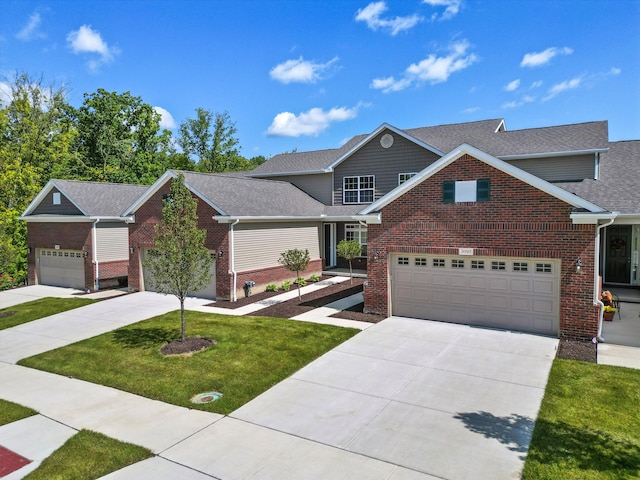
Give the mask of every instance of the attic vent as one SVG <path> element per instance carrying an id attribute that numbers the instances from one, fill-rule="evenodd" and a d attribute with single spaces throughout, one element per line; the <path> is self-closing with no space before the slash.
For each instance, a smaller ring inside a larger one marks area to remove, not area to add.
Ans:
<path id="1" fill-rule="evenodd" d="M 380 142 L 381 146 L 386 149 L 390 148 L 393 145 L 394 141 L 394 137 L 390 134 L 385 134 L 381 137 Z"/>

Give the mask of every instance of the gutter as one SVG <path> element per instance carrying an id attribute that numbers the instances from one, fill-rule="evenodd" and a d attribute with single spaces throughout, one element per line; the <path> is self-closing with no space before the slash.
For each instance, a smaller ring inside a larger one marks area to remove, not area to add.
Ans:
<path id="1" fill-rule="evenodd" d="M 235 262 L 234 239 L 234 229 L 233 227 L 239 223 L 241 219 L 237 219 L 232 223 L 230 225 L 230 270 L 233 276 L 233 286 L 232 301 L 235 302 L 237 301 L 237 295 L 236 291 L 237 287 L 237 273 L 235 269 Z"/>
<path id="2" fill-rule="evenodd" d="M 600 252 L 600 235 L 602 229 L 614 223 L 617 213 L 613 212 L 608 222 L 597 226 L 595 241 L 594 287 L 594 305 L 599 305 L 599 316 L 598 323 L 597 340 L 600 342 L 604 342 L 602 335 L 604 305 L 600 298 L 600 293 L 598 288 L 600 272 L 600 264 L 599 260 Z"/>
<path id="3" fill-rule="evenodd" d="M 96 225 L 100 222 L 100 218 L 98 218 L 93 222 L 92 231 L 93 262 L 95 266 L 95 272 L 94 287 L 97 292 L 99 289 L 99 264 L 97 256 L 97 231 Z"/>
<path id="4" fill-rule="evenodd" d="M 377 224 L 381 223 L 381 218 L 380 213 L 369 213 L 371 214 L 353 215 L 324 215 L 324 214 L 313 216 L 224 216 L 218 215 L 211 217 L 219 223 L 236 224 L 240 221 L 247 222 L 257 222 L 296 221 L 320 221 L 324 222 L 333 221 L 364 221 L 370 224 L 374 223 Z"/>

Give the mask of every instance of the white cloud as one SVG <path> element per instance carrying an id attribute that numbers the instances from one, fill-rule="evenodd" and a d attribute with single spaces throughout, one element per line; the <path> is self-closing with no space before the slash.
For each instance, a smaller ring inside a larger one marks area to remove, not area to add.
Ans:
<path id="1" fill-rule="evenodd" d="M 578 88 L 582 85 L 583 81 L 583 77 L 579 76 L 569 80 L 553 85 L 550 89 L 547 96 L 543 99 L 546 101 L 565 91 L 574 89 Z"/>
<path id="2" fill-rule="evenodd" d="M 276 115 L 266 133 L 270 136 L 299 137 L 300 136 L 316 136 L 328 128 L 331 124 L 348 120 L 355 118 L 358 112 L 358 106 L 351 108 L 340 107 L 325 111 L 320 108 L 313 108 L 306 112 L 302 112 L 297 116 L 290 112 L 282 112 Z"/>
<path id="3" fill-rule="evenodd" d="M 475 113 L 475 112 L 480 110 L 480 107 L 470 107 L 463 110 L 463 113 L 468 114 Z"/>
<path id="4" fill-rule="evenodd" d="M 552 47 L 540 52 L 526 53 L 523 58 L 520 65 L 522 67 L 536 67 L 544 65 L 550 62 L 555 57 L 559 55 L 569 55 L 573 53 L 572 49 L 568 47 L 559 48 L 557 47 Z"/>
<path id="5" fill-rule="evenodd" d="M 159 124 L 161 129 L 175 129 L 176 125 L 175 121 L 170 112 L 163 108 L 158 106 L 153 107 L 154 111 L 161 115 L 160 124 Z"/>
<path id="6" fill-rule="evenodd" d="M 370 29 L 376 31 L 380 29 L 382 30 L 389 31 L 393 37 L 402 31 L 410 29 L 423 20 L 423 17 L 416 14 L 403 17 L 397 16 L 394 18 L 382 18 L 382 14 L 389 9 L 384 1 L 371 2 L 365 7 L 357 10 L 355 20 L 365 22 Z"/>
<path id="7" fill-rule="evenodd" d="M 305 61 L 302 56 L 297 59 L 288 60 L 274 67 L 270 72 L 271 78 L 285 84 L 294 82 L 303 83 L 313 83 L 321 79 L 324 72 L 331 68 L 340 58 L 336 57 L 325 63 L 316 63 L 309 61 Z"/>
<path id="8" fill-rule="evenodd" d="M 29 17 L 29 20 L 25 26 L 16 34 L 16 38 L 23 41 L 27 41 L 41 38 L 45 38 L 45 34 L 40 31 L 39 29 L 41 22 L 41 18 L 40 13 L 36 12 Z"/>
<path id="9" fill-rule="evenodd" d="M 5 82 L 0 82 L 0 103 L 8 104 L 11 101 L 12 97 L 12 89 L 10 84 Z"/>
<path id="10" fill-rule="evenodd" d="M 450 75 L 453 73 L 467 68 L 478 61 L 478 57 L 472 53 L 467 53 L 471 46 L 466 40 L 462 40 L 449 46 L 449 55 L 439 57 L 433 54 L 418 63 L 411 64 L 403 73 L 402 78 L 398 79 L 391 77 L 374 79 L 370 85 L 371 88 L 378 89 L 386 93 L 402 90 L 414 84 L 418 84 L 429 81 L 432 85 L 447 81 Z"/>
<path id="11" fill-rule="evenodd" d="M 521 80 L 517 79 L 509 83 L 504 87 L 504 90 L 510 92 L 514 91 L 518 89 L 520 85 L 520 81 Z"/>
<path id="12" fill-rule="evenodd" d="M 525 105 L 523 104 L 534 102 L 536 98 L 534 97 L 525 95 L 518 101 L 512 101 L 504 103 L 502 106 L 503 109 L 508 109 L 515 108 Z"/>
<path id="13" fill-rule="evenodd" d="M 460 7 L 463 0 L 423 0 L 423 3 L 427 4 L 433 7 L 446 7 L 442 15 L 439 18 L 436 13 L 432 16 L 432 20 L 447 20 L 452 18 L 459 13 Z"/>
<path id="14" fill-rule="evenodd" d="M 532 89 L 538 88 L 543 85 L 543 81 L 539 80 L 532 83 L 531 88 Z"/>
<path id="15" fill-rule="evenodd" d="M 112 62 L 116 54 L 119 53 L 117 48 L 113 47 L 109 47 L 107 43 L 103 40 L 99 32 L 92 29 L 91 26 L 83 25 L 78 30 L 70 32 L 67 36 L 67 41 L 73 52 L 77 54 L 99 54 L 99 60 L 93 58 L 88 61 L 88 65 L 91 70 L 97 70 L 102 64 Z"/>

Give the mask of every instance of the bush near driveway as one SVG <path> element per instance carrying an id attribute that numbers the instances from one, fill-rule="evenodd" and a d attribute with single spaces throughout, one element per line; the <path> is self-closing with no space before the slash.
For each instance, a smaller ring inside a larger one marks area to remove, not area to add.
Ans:
<path id="1" fill-rule="evenodd" d="M 172 404 L 224 414 L 228 414 L 326 352 L 353 336 L 358 330 L 269 317 L 229 316 L 187 311 L 187 336 L 200 336 L 217 341 L 214 347 L 191 356 L 163 357 L 159 351 L 163 344 L 181 336 L 176 320 L 180 312 L 173 312 L 20 361 L 19 364 L 108 386 Z M 222 392 L 223 397 L 209 404 L 194 404 L 189 400 L 197 393 Z"/>
<path id="2" fill-rule="evenodd" d="M 640 370 L 575 361 L 556 359 L 553 364 L 538 418 L 536 422 L 523 474 L 523 480 L 544 479 L 565 479 L 587 480 L 640 478 Z"/>
<path id="3" fill-rule="evenodd" d="M 98 300 L 83 298 L 58 298 L 48 297 L 6 308 L 0 310 L 0 330 L 12 327 L 59 313 L 77 308 L 96 302 Z"/>

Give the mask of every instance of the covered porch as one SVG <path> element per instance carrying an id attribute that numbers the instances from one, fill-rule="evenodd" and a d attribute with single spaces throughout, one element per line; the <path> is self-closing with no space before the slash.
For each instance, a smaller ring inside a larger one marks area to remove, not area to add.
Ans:
<path id="1" fill-rule="evenodd" d="M 612 344 L 636 347 L 640 347 L 640 288 L 606 287 L 619 299 L 619 310 L 615 315 L 613 321 L 603 321 L 602 336 L 605 344 Z"/>

